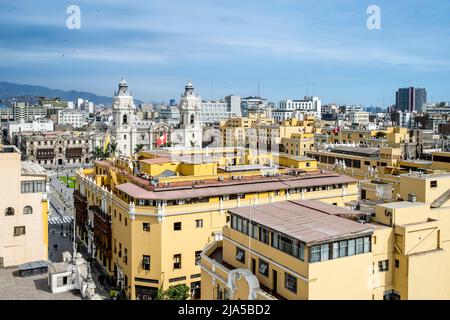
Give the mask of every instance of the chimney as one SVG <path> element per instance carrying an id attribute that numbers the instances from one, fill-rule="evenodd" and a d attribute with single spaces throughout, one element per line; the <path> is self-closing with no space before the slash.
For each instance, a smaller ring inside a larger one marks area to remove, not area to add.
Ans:
<path id="1" fill-rule="evenodd" d="M 408 194 L 408 202 L 414 202 L 412 203 L 416 202 L 416 194 L 412 193 Z"/>

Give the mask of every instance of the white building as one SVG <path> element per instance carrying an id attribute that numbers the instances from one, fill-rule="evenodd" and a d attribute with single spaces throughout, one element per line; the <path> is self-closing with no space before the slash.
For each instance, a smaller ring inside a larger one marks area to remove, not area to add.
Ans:
<path id="1" fill-rule="evenodd" d="M 94 112 L 94 106 L 93 102 L 91 102 L 87 100 L 81 99 L 83 98 L 78 98 L 77 101 L 77 109 L 83 110 L 87 110 L 90 114 L 93 114 Z"/>
<path id="2" fill-rule="evenodd" d="M 355 112 L 350 112 L 348 113 L 348 117 L 349 121 L 353 124 L 365 125 L 369 123 L 369 112 L 361 111 L 353 111 Z"/>
<path id="3" fill-rule="evenodd" d="M 173 131 L 173 127 L 165 122 L 161 122 L 157 123 L 152 120 L 139 120 L 136 116 L 136 109 L 133 98 L 129 93 L 127 82 L 123 78 L 119 84 L 118 91 L 113 98 L 113 117 L 111 131 L 111 140 L 117 144 L 117 155 L 130 156 L 134 154 L 138 145 L 145 149 L 152 150 L 164 146 L 169 146 L 172 142 L 170 138 Z"/>
<path id="4" fill-rule="evenodd" d="M 241 113 L 240 107 L 241 101 L 240 97 L 231 95 L 226 97 L 225 99 L 217 100 L 202 100 L 199 116 L 200 114 L 200 121 L 204 123 L 218 123 L 222 120 L 227 119 L 230 117 L 239 117 Z"/>
<path id="5" fill-rule="evenodd" d="M 134 127 L 135 107 L 133 97 L 129 94 L 127 82 L 123 78 L 119 84 L 118 92 L 113 96 L 113 114 L 112 137 L 117 144 L 117 151 L 120 155 L 129 156 L 133 154 L 136 143 L 135 139 L 137 134 L 136 128 Z"/>
<path id="6" fill-rule="evenodd" d="M 292 116 L 292 111 L 297 110 L 303 112 L 307 114 L 313 115 L 319 118 L 321 117 L 322 108 L 321 107 L 321 101 L 319 97 L 304 97 L 304 99 L 299 100 L 295 100 L 287 99 L 280 102 L 278 108 L 272 112 L 273 118 L 279 121 L 285 120 Z"/>
<path id="7" fill-rule="evenodd" d="M 84 125 L 88 124 L 89 112 L 88 110 L 69 109 L 65 109 L 63 110 L 59 110 L 58 113 L 58 124 L 66 124 L 70 125 L 75 128 L 80 128 Z"/>
<path id="8" fill-rule="evenodd" d="M 179 107 L 181 120 L 179 126 L 172 135 L 172 140 L 173 146 L 202 148 L 203 130 L 200 121 L 199 116 L 202 105 L 201 99 L 199 95 L 194 93 L 194 87 L 190 81 L 186 84 L 184 93 L 181 98 Z"/>
<path id="9" fill-rule="evenodd" d="M 53 121 L 45 119 L 40 120 L 36 120 L 31 122 L 9 122 L 7 129 L 8 134 L 8 138 L 11 143 L 13 142 L 12 140 L 15 133 L 26 132 L 47 132 L 54 131 L 54 125 Z"/>

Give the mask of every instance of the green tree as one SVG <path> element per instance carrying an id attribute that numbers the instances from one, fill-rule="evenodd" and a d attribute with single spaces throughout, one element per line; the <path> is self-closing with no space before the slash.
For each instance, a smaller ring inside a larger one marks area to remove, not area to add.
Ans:
<path id="1" fill-rule="evenodd" d="M 378 131 L 375 136 L 376 138 L 381 139 L 385 138 L 387 135 L 385 132 L 379 131 Z"/>
<path id="2" fill-rule="evenodd" d="M 135 146 L 134 153 L 136 154 L 144 148 L 144 145 L 140 144 L 138 144 Z"/>
<path id="3" fill-rule="evenodd" d="M 171 286 L 166 290 L 165 291 L 160 288 L 158 290 L 156 297 L 157 300 L 187 300 L 189 296 L 189 292 L 190 290 L 188 286 L 184 284 L 178 284 L 180 285 Z"/>
<path id="4" fill-rule="evenodd" d="M 98 160 L 105 159 L 106 157 L 106 155 L 101 147 L 95 147 L 95 148 L 91 153 L 91 160 Z"/>

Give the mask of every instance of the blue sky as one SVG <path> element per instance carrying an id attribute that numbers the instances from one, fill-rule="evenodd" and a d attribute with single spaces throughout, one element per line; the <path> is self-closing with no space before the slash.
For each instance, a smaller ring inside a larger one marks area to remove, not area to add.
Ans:
<path id="1" fill-rule="evenodd" d="M 450 0 L 404 0 L 400 1 L 362 0 L 277 0 L 267 1 L 245 0 L 193 0 L 187 1 L 169 0 L 133 1 L 91 0 L 87 1 L 41 0 L 2 0 L 0 6 L 0 81 L 5 81 L 48 86 L 52 88 L 84 90 L 104 95 L 111 95 L 121 77 L 126 76 L 135 96 L 140 99 L 157 101 L 178 98 L 186 81 L 191 79 L 202 98 L 218 98 L 229 94 L 256 95 L 259 81 L 261 94 L 276 102 L 285 98 L 299 98 L 307 94 L 320 96 L 325 103 L 331 102 L 382 106 L 394 103 L 395 88 L 409 85 L 427 88 L 430 101 L 450 101 Z M 77 4 L 81 10 L 81 30 L 66 29 L 67 6 Z M 377 4 L 381 9 L 381 30 L 367 30 L 367 6 Z"/>

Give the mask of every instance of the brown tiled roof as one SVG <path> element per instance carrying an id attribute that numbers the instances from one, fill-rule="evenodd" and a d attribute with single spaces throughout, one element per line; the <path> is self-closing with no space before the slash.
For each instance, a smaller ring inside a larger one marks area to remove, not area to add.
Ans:
<path id="1" fill-rule="evenodd" d="M 322 176 L 318 175 L 313 178 L 302 178 L 298 177 L 290 179 L 278 178 L 273 178 L 251 181 L 237 181 L 221 183 L 217 183 L 206 185 L 188 185 L 181 190 L 177 187 L 178 190 L 170 190 L 170 187 L 166 188 L 154 188 L 154 190 L 148 190 L 140 187 L 129 182 L 120 185 L 116 188 L 134 198 L 154 200 L 170 200 L 192 198 L 207 197 L 243 193 L 264 192 L 278 190 L 283 190 L 292 188 L 318 186 L 327 185 L 349 183 L 357 181 L 349 176 L 332 176 L 328 175 Z"/>
<path id="2" fill-rule="evenodd" d="M 290 236 L 303 242 L 309 245 L 324 242 L 346 238 L 360 236 L 373 233 L 373 227 L 368 224 L 363 224 L 310 208 L 312 202 L 318 201 L 309 201 L 303 206 L 301 201 L 282 201 L 256 206 L 229 209 L 230 213 L 249 219 L 257 223 Z M 334 206 L 323 203 L 320 203 L 314 206 L 323 208 L 328 207 L 331 212 L 335 210 Z"/>

